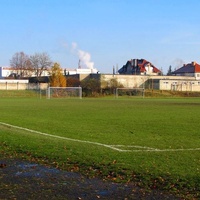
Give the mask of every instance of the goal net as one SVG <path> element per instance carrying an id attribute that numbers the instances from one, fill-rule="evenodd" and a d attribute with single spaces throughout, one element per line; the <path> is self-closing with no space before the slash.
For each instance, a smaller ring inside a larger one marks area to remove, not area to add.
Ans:
<path id="1" fill-rule="evenodd" d="M 49 87 L 47 90 L 47 97 L 48 99 L 55 98 L 77 98 L 81 99 L 82 97 L 82 87 Z"/>
<path id="2" fill-rule="evenodd" d="M 115 96 L 116 98 L 123 97 L 140 97 L 144 98 L 145 90 L 144 88 L 116 88 Z"/>

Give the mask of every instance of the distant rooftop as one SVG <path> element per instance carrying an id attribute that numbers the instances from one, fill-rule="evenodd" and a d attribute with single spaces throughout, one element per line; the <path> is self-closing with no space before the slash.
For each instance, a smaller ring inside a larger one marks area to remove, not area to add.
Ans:
<path id="1" fill-rule="evenodd" d="M 200 73 L 200 66 L 199 64 L 195 62 L 192 62 L 188 64 L 185 64 L 180 68 L 174 71 L 172 74 L 176 74 L 191 73 Z"/>

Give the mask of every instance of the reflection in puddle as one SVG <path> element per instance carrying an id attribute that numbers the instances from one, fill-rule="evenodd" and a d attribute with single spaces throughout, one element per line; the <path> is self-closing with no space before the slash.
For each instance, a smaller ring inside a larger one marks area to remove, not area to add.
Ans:
<path id="1" fill-rule="evenodd" d="M 36 177 L 42 177 L 46 176 L 50 174 L 56 174 L 60 172 L 61 171 L 55 168 L 49 168 L 41 165 L 28 163 L 21 163 L 16 166 L 17 168 L 17 172 L 15 174 L 16 176 L 33 177 L 33 176 Z"/>

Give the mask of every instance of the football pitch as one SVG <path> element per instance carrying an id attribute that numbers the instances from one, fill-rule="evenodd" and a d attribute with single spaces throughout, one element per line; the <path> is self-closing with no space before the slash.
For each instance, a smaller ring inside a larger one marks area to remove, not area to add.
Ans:
<path id="1" fill-rule="evenodd" d="M 132 181 L 143 187 L 158 188 L 182 193 L 183 191 L 190 195 L 199 196 L 200 180 L 200 99 L 196 98 L 144 99 L 133 99 L 129 98 L 125 99 L 103 98 L 63 99 L 13 98 L 0 98 L 0 141 L 1 149 L 6 148 L 8 152 L 15 152 L 18 154 L 33 158 L 48 161 L 63 169 L 67 169 L 79 171 L 90 176 L 99 176 L 120 182 L 125 182 Z"/>

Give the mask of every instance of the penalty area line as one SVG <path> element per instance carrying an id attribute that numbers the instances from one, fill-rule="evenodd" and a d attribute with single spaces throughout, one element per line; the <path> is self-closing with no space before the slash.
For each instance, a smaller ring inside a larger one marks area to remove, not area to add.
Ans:
<path id="1" fill-rule="evenodd" d="M 160 149 L 143 146 L 133 145 L 111 145 L 109 146 L 116 147 L 121 147 L 134 148 L 138 148 L 140 152 L 141 151 L 144 151 L 139 149 L 145 149 L 146 151 L 149 150 L 154 150 L 155 151 Z M 131 150 L 134 151 L 139 151 L 137 150 Z"/>
<path id="2" fill-rule="evenodd" d="M 0 122 L 0 124 L 5 126 L 17 129 L 23 130 L 29 132 L 34 133 L 45 136 L 65 140 L 76 142 L 85 143 L 101 146 L 112 149 L 113 150 L 120 152 L 168 152 L 185 151 L 199 151 L 200 149 L 200 148 L 196 148 L 180 149 L 160 149 L 148 147 L 143 146 L 131 145 L 109 145 L 101 143 L 88 141 L 86 140 L 82 140 L 65 137 L 54 135 L 38 131 L 26 128 L 13 125 L 2 122 Z M 121 149 L 118 147 L 124 148 L 122 147 L 129 148 L 139 148 L 137 149 Z"/>
<path id="3" fill-rule="evenodd" d="M 23 130 L 28 132 L 35 133 L 41 135 L 55 138 L 60 139 L 71 141 L 83 143 L 85 143 L 101 146 L 109 148 L 113 150 L 120 151 L 118 152 L 123 152 L 127 150 L 124 150 L 114 147 L 113 146 L 100 143 L 96 142 L 93 142 L 85 140 L 74 139 L 66 137 L 59 136 L 46 133 L 45 133 L 38 131 L 26 128 L 13 125 L 2 122 L 0 122 L 0 124 L 5 126 L 17 129 Z"/>
<path id="4" fill-rule="evenodd" d="M 179 149 L 160 149 L 147 147 L 143 146 L 133 145 L 110 145 L 114 147 L 116 147 L 114 146 L 120 147 L 124 148 L 122 147 L 131 148 L 129 147 L 135 148 L 139 148 L 137 149 L 130 150 L 125 150 L 123 151 L 130 152 L 171 152 L 186 151 L 199 151 L 200 149 L 200 148 L 195 148 Z"/>

